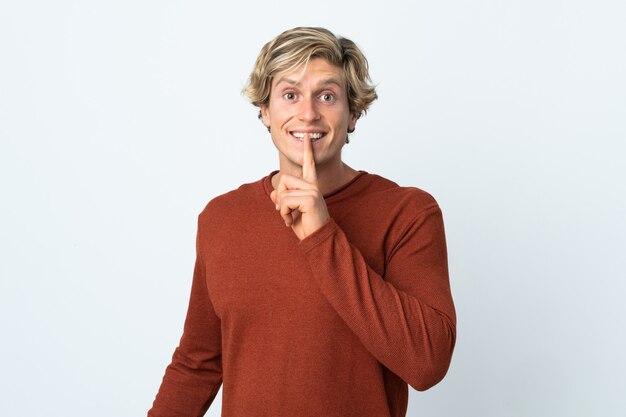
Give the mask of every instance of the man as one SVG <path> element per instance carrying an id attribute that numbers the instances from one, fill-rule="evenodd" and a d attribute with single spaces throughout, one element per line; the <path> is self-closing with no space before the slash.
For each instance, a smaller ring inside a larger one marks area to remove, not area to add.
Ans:
<path id="1" fill-rule="evenodd" d="M 366 59 L 353 42 L 320 28 L 296 28 L 283 33 L 262 48 L 245 90 L 279 151 L 279 171 L 211 200 L 198 219 L 197 256 L 188 311 L 181 343 L 175 351 L 149 415 L 153 417 L 203 416 L 223 384 L 222 415 L 226 417 L 280 416 L 397 417 L 406 415 L 409 383 L 416 390 L 426 390 L 440 381 L 447 371 L 455 342 L 455 313 L 449 285 L 442 213 L 432 196 L 418 189 L 402 187 L 382 177 L 353 169 L 341 161 L 341 151 L 357 121 L 377 96 L 370 82 Z"/>

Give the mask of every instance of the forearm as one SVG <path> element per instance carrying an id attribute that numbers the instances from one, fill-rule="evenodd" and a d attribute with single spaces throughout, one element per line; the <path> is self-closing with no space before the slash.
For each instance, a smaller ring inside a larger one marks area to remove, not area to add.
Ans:
<path id="1" fill-rule="evenodd" d="M 368 266 L 358 249 L 351 245 L 343 231 L 332 220 L 314 236 L 302 244 L 315 278 L 329 302 L 366 347 L 381 363 L 416 389 L 425 390 L 440 381 L 448 370 L 455 342 L 455 317 L 454 308 L 448 285 L 447 264 L 445 257 L 445 241 L 443 248 L 444 254 L 428 253 L 443 250 L 432 245 L 422 250 L 414 250 L 408 247 L 397 257 L 407 256 L 389 264 L 385 279 Z M 427 266 L 421 258 L 431 258 Z M 412 250 L 415 254 L 408 256 Z"/>
<path id="2" fill-rule="evenodd" d="M 200 417 L 205 413 L 217 394 L 221 386 L 222 377 L 221 370 L 221 360 L 217 357 L 214 363 L 208 362 L 201 366 L 194 360 L 186 356 L 179 347 L 175 351 L 171 363 L 167 368 L 157 395 L 151 409 L 148 413 L 148 417 Z"/>

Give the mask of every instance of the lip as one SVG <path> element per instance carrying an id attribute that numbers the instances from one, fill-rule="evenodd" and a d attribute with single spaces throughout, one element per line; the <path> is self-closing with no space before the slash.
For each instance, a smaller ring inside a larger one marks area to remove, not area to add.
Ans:
<path id="1" fill-rule="evenodd" d="M 311 133 L 321 133 L 323 134 L 327 132 L 322 129 L 307 128 L 303 128 L 301 129 L 291 129 L 289 130 L 290 134 L 292 132 Z"/>

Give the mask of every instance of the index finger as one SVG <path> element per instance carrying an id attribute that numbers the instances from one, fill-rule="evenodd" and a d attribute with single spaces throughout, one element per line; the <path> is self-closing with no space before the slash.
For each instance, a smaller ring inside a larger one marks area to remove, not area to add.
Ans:
<path id="1" fill-rule="evenodd" d="M 307 133 L 303 139 L 303 157 L 302 174 L 302 178 L 306 181 L 310 183 L 317 183 L 316 168 L 314 159 L 312 141 Z"/>

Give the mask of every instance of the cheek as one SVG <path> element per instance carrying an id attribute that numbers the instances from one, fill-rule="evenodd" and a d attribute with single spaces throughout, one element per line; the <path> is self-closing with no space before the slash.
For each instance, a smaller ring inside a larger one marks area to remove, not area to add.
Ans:
<path id="1" fill-rule="evenodd" d="M 349 115 L 343 114 L 339 117 L 337 117 L 337 125 L 340 125 L 342 129 L 346 129 L 350 126 L 351 122 L 351 119 Z"/>
<path id="2" fill-rule="evenodd" d="M 286 118 L 286 114 L 285 110 L 278 107 L 279 106 L 274 106 L 269 109 L 268 114 L 268 121 L 270 121 L 274 124 L 281 124 Z"/>

